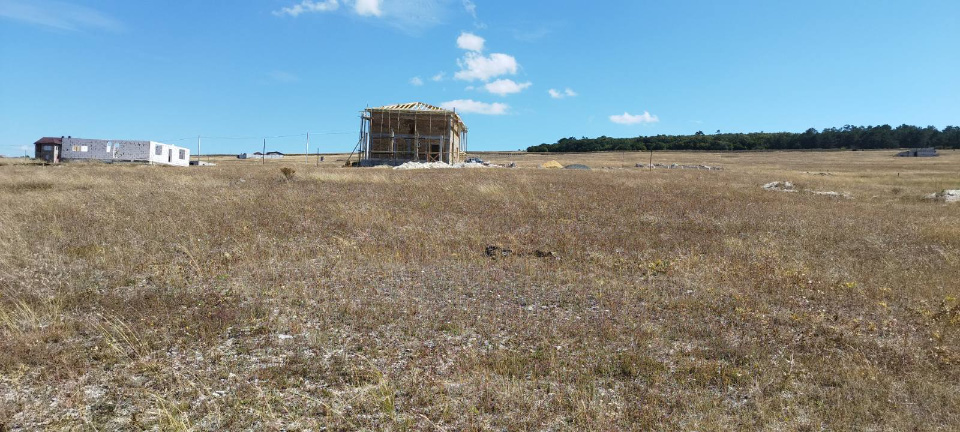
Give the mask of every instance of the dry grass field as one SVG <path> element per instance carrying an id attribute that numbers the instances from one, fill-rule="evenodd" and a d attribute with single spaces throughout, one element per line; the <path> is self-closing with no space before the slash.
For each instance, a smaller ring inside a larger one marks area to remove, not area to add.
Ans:
<path id="1" fill-rule="evenodd" d="M 639 169 L 649 154 L 481 154 L 497 163 L 516 162 L 519 169 L 405 170 L 339 168 L 346 155 L 326 156 L 320 167 L 296 157 L 265 163 L 219 158 L 217 166 L 196 168 L 93 164 L 32 166 L 0 160 L 0 430 L 757 430 L 960 430 L 960 205 L 925 200 L 922 196 L 943 189 L 960 189 L 960 152 L 948 152 L 938 159 L 899 159 L 886 152 L 655 153 L 653 162 L 719 165 L 724 171 Z M 763 183 L 788 180 L 802 190 L 847 192 L 852 198 L 762 190 Z M 535 169 L 550 159 L 593 166 L 591 171 Z M 297 171 L 287 180 L 281 166 Z"/>

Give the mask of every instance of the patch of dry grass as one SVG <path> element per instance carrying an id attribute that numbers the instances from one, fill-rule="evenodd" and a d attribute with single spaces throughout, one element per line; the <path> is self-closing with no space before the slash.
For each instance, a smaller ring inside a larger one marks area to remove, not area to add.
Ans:
<path id="1" fill-rule="evenodd" d="M 936 189 L 960 188 L 956 154 L 927 160 L 891 158 L 890 152 L 656 153 L 654 162 L 721 165 L 725 171 L 645 170 L 628 167 L 648 161 L 649 154 L 533 155 L 482 155 L 529 168 L 550 159 L 593 166 L 593 171 L 518 169 L 404 171 L 337 168 L 333 155 L 320 168 L 292 160 L 260 164 L 223 158 L 218 166 L 186 169 L 127 165 L 2 166 L 0 174 L 0 429 L 308 429 L 477 430 L 954 429 L 960 422 L 960 301 L 960 207 L 920 199 Z M 848 192 L 853 199 L 764 191 L 761 184 L 786 179 L 807 189 Z M 488 244 L 512 250 L 512 255 L 487 256 Z"/>

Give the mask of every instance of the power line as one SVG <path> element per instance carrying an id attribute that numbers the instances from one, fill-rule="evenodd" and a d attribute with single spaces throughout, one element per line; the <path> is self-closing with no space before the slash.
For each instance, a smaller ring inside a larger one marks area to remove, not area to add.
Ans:
<path id="1" fill-rule="evenodd" d="M 297 134 L 284 135 L 262 136 L 207 136 L 201 135 L 198 137 L 204 139 L 223 140 L 253 140 L 287 138 L 300 138 L 305 137 L 309 134 L 316 135 L 348 135 L 356 133 L 354 132 L 312 132 Z M 173 139 L 164 139 L 159 141 L 168 142 L 172 142 L 197 139 L 198 135 L 189 137 Z"/>
<path id="2" fill-rule="evenodd" d="M 266 138 L 267 139 L 290 138 L 300 138 L 305 137 L 308 135 L 348 135 L 355 134 L 355 132 L 343 132 L 339 131 L 325 132 L 311 132 L 306 133 L 285 135 L 281 135 L 265 136 L 261 135 L 257 136 L 206 136 L 202 135 L 171 139 L 160 139 L 159 142 L 176 142 L 190 140 L 194 140 L 198 138 L 220 140 L 250 140 L 254 139 L 259 140 Z M 0 147 L 20 147 L 33 145 L 31 144 L 11 145 L 0 145 Z"/>

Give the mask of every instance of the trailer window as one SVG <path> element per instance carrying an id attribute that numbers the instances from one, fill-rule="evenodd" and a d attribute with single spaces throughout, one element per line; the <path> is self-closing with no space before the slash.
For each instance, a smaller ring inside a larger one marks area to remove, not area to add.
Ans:
<path id="1" fill-rule="evenodd" d="M 157 145 L 155 149 L 155 155 L 160 156 L 164 155 L 163 154 L 163 150 L 161 145 Z"/>
<path id="2" fill-rule="evenodd" d="M 181 159 L 182 160 L 186 158 L 186 152 L 184 149 L 180 149 L 182 150 L 179 150 L 179 159 Z"/>

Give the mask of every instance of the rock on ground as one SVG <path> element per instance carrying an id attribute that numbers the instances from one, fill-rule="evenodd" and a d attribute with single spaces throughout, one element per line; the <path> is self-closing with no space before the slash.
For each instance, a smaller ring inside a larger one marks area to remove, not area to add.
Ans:
<path id="1" fill-rule="evenodd" d="M 954 190 L 944 190 L 938 193 L 934 193 L 924 196 L 928 199 L 938 200 L 942 200 L 948 203 L 956 202 L 960 202 L 960 189 L 956 189 Z"/>
<path id="2" fill-rule="evenodd" d="M 796 190 L 794 186 L 791 182 L 787 181 L 775 181 L 763 185 L 763 189 L 768 190 L 782 191 L 789 192 L 795 192 Z"/>

